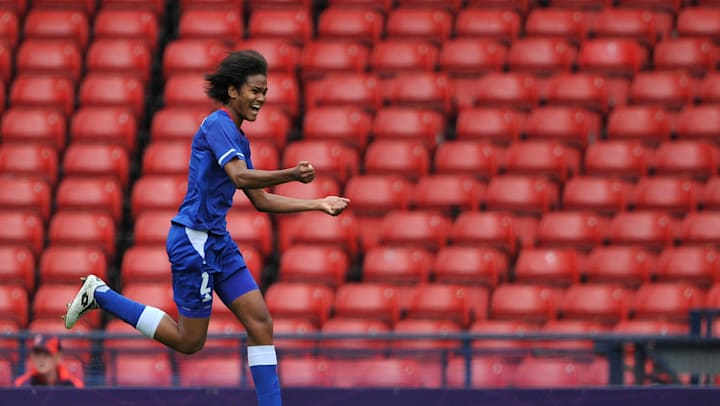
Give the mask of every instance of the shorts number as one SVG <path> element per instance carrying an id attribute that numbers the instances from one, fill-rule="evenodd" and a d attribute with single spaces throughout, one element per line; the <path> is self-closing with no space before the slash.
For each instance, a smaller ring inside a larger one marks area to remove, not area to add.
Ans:
<path id="1" fill-rule="evenodd" d="M 208 286 L 209 282 L 209 275 L 206 271 L 201 274 L 202 280 L 200 289 L 200 293 L 202 297 L 203 295 L 203 301 L 206 301 L 211 299 L 210 295 L 212 291 L 210 287 Z"/>

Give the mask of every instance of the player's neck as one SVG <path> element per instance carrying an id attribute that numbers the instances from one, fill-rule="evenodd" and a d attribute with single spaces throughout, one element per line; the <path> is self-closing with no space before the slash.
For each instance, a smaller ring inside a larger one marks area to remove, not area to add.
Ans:
<path id="1" fill-rule="evenodd" d="M 221 109 L 225 111 L 236 125 L 237 128 L 240 129 L 243 121 L 242 117 L 235 112 L 227 105 L 222 105 Z"/>

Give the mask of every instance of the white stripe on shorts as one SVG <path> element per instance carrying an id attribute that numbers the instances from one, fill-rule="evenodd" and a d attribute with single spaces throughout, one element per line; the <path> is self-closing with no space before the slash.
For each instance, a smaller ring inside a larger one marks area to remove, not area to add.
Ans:
<path id="1" fill-rule="evenodd" d="M 208 233 L 204 231 L 200 231 L 185 227 L 185 231 L 188 238 L 194 248 L 203 259 L 204 262 L 205 256 L 204 246 L 207 241 L 208 237 Z"/>

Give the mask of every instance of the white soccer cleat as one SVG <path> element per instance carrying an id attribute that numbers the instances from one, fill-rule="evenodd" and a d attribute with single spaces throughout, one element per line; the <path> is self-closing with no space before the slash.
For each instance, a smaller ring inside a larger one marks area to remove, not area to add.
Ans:
<path id="1" fill-rule="evenodd" d="M 91 310 L 99 308 L 94 297 L 95 290 L 99 287 L 106 286 L 106 283 L 95 275 L 89 275 L 86 277 L 82 277 L 83 283 L 79 291 L 74 298 L 72 302 L 68 304 L 67 311 L 63 318 L 67 329 L 71 329 L 80 318 L 86 313 Z"/>

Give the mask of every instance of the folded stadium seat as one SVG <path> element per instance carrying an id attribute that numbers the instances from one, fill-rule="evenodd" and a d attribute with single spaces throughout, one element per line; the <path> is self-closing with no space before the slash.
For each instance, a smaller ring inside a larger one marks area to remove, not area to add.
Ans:
<path id="1" fill-rule="evenodd" d="M 154 210 L 141 212 L 135 218 L 133 229 L 134 244 L 137 246 L 153 246 L 165 248 L 168 232 L 170 228 L 170 221 L 177 213 L 177 209 L 167 210 Z"/>
<path id="2" fill-rule="evenodd" d="M 421 365 L 417 360 L 411 359 L 385 358 L 372 358 L 363 360 L 338 360 L 331 365 L 332 386 L 338 388 L 409 388 L 436 387 L 440 386 L 442 372 L 439 367 L 433 369 L 437 376 L 429 385 L 423 382 L 420 375 L 429 375 L 430 369 L 425 365 Z"/>
<path id="3" fill-rule="evenodd" d="M 633 308 L 633 319 L 650 319 L 681 322 L 687 322 L 690 310 L 704 307 L 706 298 L 705 292 L 694 285 L 687 282 L 658 282 L 656 283 L 642 284 L 636 293 Z"/>
<path id="4" fill-rule="evenodd" d="M 548 320 L 555 319 L 557 309 L 560 303 L 562 296 L 562 289 L 540 285 L 514 284 L 501 284 L 494 291 L 491 298 L 490 307 L 490 318 L 498 320 L 521 320 L 533 323 L 543 323 Z"/>
<path id="5" fill-rule="evenodd" d="M 714 282 L 719 273 L 720 267 L 720 257 L 715 249 L 709 247 L 689 246 L 682 247 L 671 247 L 664 250 L 659 256 L 655 273 L 657 281 L 683 281 L 702 286 L 708 286 Z"/>
<path id="6" fill-rule="evenodd" d="M 602 112 L 606 112 L 610 103 L 610 98 L 608 80 L 604 77 L 600 75 L 591 73 L 559 73 L 549 79 L 546 100 L 548 105 L 553 105 L 577 107 L 585 108 Z"/>
<path id="7" fill-rule="evenodd" d="M 578 56 L 578 66 L 580 71 L 610 75 L 614 75 L 631 76 L 638 73 L 647 63 L 647 52 L 635 41 L 629 38 L 596 38 L 596 39 L 584 40 L 581 44 Z"/>
<path id="8" fill-rule="evenodd" d="M 307 83 L 305 90 L 305 102 L 306 108 L 319 106 L 338 105 L 347 105 L 358 106 L 370 111 L 374 111 L 378 109 L 382 106 L 382 96 L 381 92 L 378 88 L 379 84 L 375 74 L 350 74 L 346 73 L 331 75 L 314 83 Z"/>
<path id="9" fill-rule="evenodd" d="M 636 75 L 631 84 L 629 97 L 629 101 L 633 104 L 642 105 L 652 105 L 661 106 L 670 109 L 680 109 L 685 106 L 693 103 L 694 95 L 692 79 L 686 72 L 680 72 L 653 71 L 651 72 L 641 72 Z"/>
<path id="10" fill-rule="evenodd" d="M 381 76 L 386 77 L 395 77 L 406 73 L 425 72 L 433 72 L 438 62 L 438 56 L 439 52 L 438 47 L 429 41 L 409 39 L 391 39 L 393 38 L 376 42 L 373 46 L 370 56 L 370 69 Z"/>
<path id="11" fill-rule="evenodd" d="M 705 141 L 714 142 L 714 136 L 720 132 L 720 106 L 714 105 L 699 105 L 695 106 L 688 106 L 677 114 L 675 131 L 680 140 L 696 139 Z"/>
<path id="12" fill-rule="evenodd" d="M 131 299 L 144 304 L 154 306 L 162 310 L 175 319 L 177 319 L 177 308 L 173 298 L 173 290 L 169 281 L 165 282 L 150 282 L 134 280 L 135 281 L 126 281 L 122 288 L 122 294 Z"/>
<path id="13" fill-rule="evenodd" d="M 468 286 L 483 285 L 491 288 L 506 280 L 509 271 L 507 255 L 498 249 L 485 247 L 463 246 L 451 245 L 440 249 L 437 254 L 431 270 L 434 281 L 438 283 L 461 284 Z"/>
<path id="14" fill-rule="evenodd" d="M 354 214 L 361 215 L 383 215 L 390 210 L 404 210 L 408 209 L 412 195 L 412 184 L 402 177 L 397 175 L 357 175 L 349 179 L 345 187 L 345 194 L 352 202 L 352 209 Z"/>
<path id="15" fill-rule="evenodd" d="M 684 70 L 699 76 L 703 76 L 706 72 L 714 70 L 717 62 L 718 51 L 710 38 L 677 38 L 675 39 L 667 39 L 657 44 L 654 54 L 654 63 L 655 69 L 662 70 Z"/>
<path id="16" fill-rule="evenodd" d="M 293 74 L 287 74 L 278 72 L 268 76 L 267 81 L 268 89 L 272 89 L 271 94 L 266 100 L 264 106 L 269 106 L 281 108 L 294 119 L 298 116 L 299 112 L 300 92 L 297 79 Z"/>
<path id="17" fill-rule="evenodd" d="M 114 386 L 136 387 L 141 386 L 168 387 L 172 386 L 172 367 L 169 355 L 167 352 L 143 353 L 122 353 L 117 355 L 106 367 L 106 384 Z"/>
<path id="18" fill-rule="evenodd" d="M 559 202 L 559 197 L 557 185 L 541 177 L 535 176 L 501 175 L 493 178 L 488 185 L 486 196 L 486 205 L 489 210 L 506 210 L 521 213 L 534 214 L 546 212 L 551 210 L 557 206 Z"/>
<path id="19" fill-rule="evenodd" d="M 530 37 L 516 40 L 515 40 L 510 48 L 508 59 L 508 64 L 511 71 L 518 71 L 531 72 L 536 75 L 549 75 L 556 72 L 563 71 L 570 71 L 574 66 L 577 55 L 577 49 L 566 40 L 562 38 L 545 38 Z"/>
<path id="20" fill-rule="evenodd" d="M 16 285 L 8 285 L 2 284 L 0 287 L 1 296 L 0 294 L 0 319 L 15 322 L 20 328 L 24 328 L 28 324 L 29 301 L 29 296 L 24 287 Z"/>
<path id="21" fill-rule="evenodd" d="M 446 369 L 446 383 L 448 387 L 455 388 L 506 388 L 510 386 L 515 369 L 515 364 L 502 357 L 496 356 L 476 356 L 471 359 L 469 367 L 465 357 L 457 356 L 453 356 L 448 361 Z M 471 369 L 469 386 L 467 385 L 467 367 Z"/>
<path id="22" fill-rule="evenodd" d="M 435 174 L 421 177 L 415 187 L 413 199 L 415 209 L 426 210 L 438 210 L 447 214 L 451 215 L 460 210 L 478 210 L 484 198 L 485 190 L 485 185 L 469 175 L 461 175 Z"/>
<path id="23" fill-rule="evenodd" d="M 404 6 L 399 6 L 388 13 L 386 24 L 386 34 L 387 38 L 396 39 L 421 39 L 441 43 L 448 39 L 453 29 L 453 16 L 449 11 L 441 9 L 416 8 Z"/>
<path id="24" fill-rule="evenodd" d="M 708 72 L 703 80 L 699 84 L 698 95 L 701 102 L 706 103 L 715 103 L 720 102 L 720 73 L 712 72 Z"/>
<path id="25" fill-rule="evenodd" d="M 281 72 L 295 74 L 300 65 L 301 59 L 301 49 L 297 46 L 291 43 L 289 40 L 276 38 L 257 38 L 255 39 L 241 39 L 234 44 L 233 50 L 253 49 L 261 53 L 267 61 L 269 72 Z"/>
<path id="26" fill-rule="evenodd" d="M 11 144 L 4 141 L 0 146 L 0 174 L 25 177 L 46 181 L 53 188 L 55 184 L 58 176 L 58 156 L 56 151 L 52 147 L 41 145 L 31 145 L 26 143 L 18 144 Z"/>
<path id="27" fill-rule="evenodd" d="M 670 139 L 673 128 L 673 116 L 663 108 L 659 106 L 619 106 L 612 111 L 609 115 L 607 127 L 607 137 L 611 140 L 635 140 L 640 141 L 648 145 L 656 145 Z"/>
<path id="28" fill-rule="evenodd" d="M 512 335 L 521 336 L 534 333 L 541 328 L 537 325 L 525 321 L 515 320 L 477 320 L 469 327 L 468 331 L 470 334 L 491 335 Z M 486 354 L 491 355 L 496 354 L 502 356 L 508 361 L 513 362 L 515 357 L 522 354 L 524 350 L 531 348 L 535 342 L 534 340 L 510 339 L 488 339 L 485 338 L 472 340 L 472 348 L 478 353 L 482 355 Z"/>
<path id="29" fill-rule="evenodd" d="M 367 44 L 371 44 L 380 39 L 384 31 L 384 17 L 380 10 L 374 10 L 371 8 L 349 8 L 343 4 L 336 6 L 331 6 L 323 10 L 319 16 L 317 26 L 317 37 L 321 39 L 328 39 L 360 41 Z"/>
<path id="30" fill-rule="evenodd" d="M 587 36 L 587 23 L 585 14 L 578 10 L 555 8 L 533 8 L 528 15 L 525 25 L 525 33 L 527 37 L 557 37 L 564 38 L 575 43 L 578 43 Z"/>
<path id="31" fill-rule="evenodd" d="M 128 338 L 106 338 L 103 343 L 103 360 L 107 363 L 113 362 L 114 359 L 124 353 L 140 354 L 163 353 L 167 351 L 165 346 L 156 341 L 147 339 L 132 326 L 119 319 L 115 318 L 108 322 L 104 330 L 105 333 L 111 335 L 128 335 Z"/>
<path id="32" fill-rule="evenodd" d="M 717 245 L 718 238 L 720 234 L 720 212 L 710 211 L 703 211 L 705 212 L 690 213 L 685 216 L 680 225 L 680 240 L 685 245 Z"/>
<path id="33" fill-rule="evenodd" d="M 229 355 L 225 354 L 208 354 L 201 357 L 188 357 L 178 364 L 179 384 L 184 387 L 238 387 L 242 384 L 243 378 L 242 362 L 240 356 L 236 354 Z"/>
<path id="34" fill-rule="evenodd" d="M 550 7 L 562 8 L 581 9 L 587 11 L 592 11 L 604 8 L 605 7 L 611 7 L 613 4 L 613 0 L 550 0 Z"/>
<path id="35" fill-rule="evenodd" d="M 104 213 L 63 211 L 55 214 L 52 218 L 50 222 L 48 234 L 49 241 L 51 246 L 75 246 L 96 247 L 102 250 L 107 256 L 108 260 L 112 260 L 116 251 L 116 245 L 115 236 L 116 228 L 112 217 Z"/>
<path id="36" fill-rule="evenodd" d="M 370 338 L 356 338 L 352 339 L 334 338 L 326 340 L 320 340 L 319 344 L 323 349 L 322 353 L 334 358 L 351 359 L 355 358 L 362 359 L 379 355 L 386 350 L 389 341 Z M 371 318 L 356 319 L 354 318 L 345 318 L 336 316 L 324 323 L 320 331 L 325 335 L 361 335 L 374 336 L 380 334 L 387 334 L 392 330 L 388 325 L 379 320 Z"/>
<path id="37" fill-rule="evenodd" d="M 379 243 L 388 246 L 399 246 L 423 248 L 435 251 L 445 246 L 448 235 L 452 224 L 449 218 L 436 211 L 428 210 L 415 210 L 411 211 L 394 211 L 387 214 L 384 218 L 381 227 Z"/>
<path id="38" fill-rule="evenodd" d="M 4 176 L 0 178 L 0 210 L 22 210 L 37 214 L 46 222 L 50 216 L 52 197 L 52 193 L 50 185 L 46 182 L 42 180 L 29 177 L 20 177 Z"/>
<path id="39" fill-rule="evenodd" d="M 585 156 L 584 166 L 586 175 L 599 175 L 616 177 L 630 179 L 636 179 L 647 175 L 652 161 L 653 151 L 639 141 L 607 141 L 603 142 L 597 142 L 588 146 Z"/>
<path id="40" fill-rule="evenodd" d="M 374 117 L 372 132 L 374 140 L 388 139 L 411 140 L 418 140 L 425 144 L 425 146 L 431 150 L 435 149 L 437 145 L 443 142 L 445 137 L 446 121 L 445 116 L 441 113 L 430 109 L 406 107 L 387 107 L 378 110 Z"/>
<path id="41" fill-rule="evenodd" d="M 698 182 L 682 178 L 666 176 L 658 176 L 654 177 L 647 177 L 641 178 L 634 188 L 634 194 L 632 204 L 634 208 L 642 210 L 649 210 L 653 209 L 664 210 L 672 214 L 682 216 L 689 212 L 694 212 L 702 198 L 702 185 Z"/>
<path id="42" fill-rule="evenodd" d="M 482 74 L 474 71 L 469 71 L 460 75 L 455 74 L 450 77 L 450 85 L 452 96 L 453 107 L 458 111 L 462 111 L 468 109 L 475 108 L 477 104 L 478 82 Z"/>
<path id="43" fill-rule="evenodd" d="M 556 140 L 573 147 L 585 147 L 601 137 L 601 127 L 602 119 L 599 114 L 579 108 L 547 106 L 533 109 L 528 116 L 525 126 L 525 132 L 529 140 Z"/>
<path id="44" fill-rule="evenodd" d="M 99 39 L 94 41 L 90 46 L 86 58 L 86 68 L 88 73 L 128 74 L 141 80 L 142 83 L 147 83 L 151 76 L 152 54 L 150 49 L 147 44 L 140 40 L 120 39 Z"/>
<path id="45" fill-rule="evenodd" d="M 238 244 L 246 244 L 255 247 L 264 255 L 268 255 L 272 252 L 273 236 L 273 230 L 270 218 L 267 213 L 239 211 L 233 211 L 227 214 L 227 229 L 235 242 Z"/>
<path id="46" fill-rule="evenodd" d="M 128 10 L 137 9 L 150 11 L 156 16 L 160 18 L 164 17 L 165 13 L 165 2 L 162 0 L 153 0 L 149 1 L 139 0 L 103 0 L 101 3 L 101 8 L 100 12 L 107 10 Z"/>
<path id="47" fill-rule="evenodd" d="M 161 282 L 166 283 L 170 282 L 171 274 L 170 264 L 167 253 L 164 247 L 136 245 L 127 249 L 123 255 L 121 269 L 121 279 L 125 282 L 141 279 L 148 282 Z"/>
<path id="48" fill-rule="evenodd" d="M 361 73 L 365 72 L 369 64 L 370 58 L 370 52 L 368 47 L 357 41 L 350 42 L 346 40 L 340 40 L 322 39 L 308 42 L 303 46 L 301 61 L 301 75 L 303 79 L 308 80 L 318 79 L 332 73 L 342 73 L 346 72 L 355 73 Z"/>
<path id="49" fill-rule="evenodd" d="M 0 244 L 7 246 L 20 246 L 30 248 L 34 255 L 38 255 L 42 250 L 44 244 L 45 230 L 42 218 L 36 213 L 33 213 L 22 210 L 2 210 L 0 213 Z"/>
<path id="50" fill-rule="evenodd" d="M 205 83 L 203 75 L 198 73 L 180 73 L 174 75 L 167 79 L 164 90 L 163 99 L 166 108 L 182 108 L 196 110 L 204 110 L 206 111 L 214 109 L 215 103 L 209 99 L 205 92 Z"/>
<path id="51" fill-rule="evenodd" d="M 477 106 L 504 107 L 508 107 L 516 109 L 528 110 L 538 105 L 537 83 L 534 77 L 527 73 L 514 73 L 490 73 L 477 80 L 474 92 L 474 96 Z"/>
<path id="52" fill-rule="evenodd" d="M 679 11 L 677 19 L 677 32 L 679 37 L 712 37 L 716 38 L 720 33 L 720 10 L 716 8 L 699 6 L 701 7 L 686 7 Z"/>
<path id="53" fill-rule="evenodd" d="M 71 10 L 34 8 L 25 16 L 23 31 L 25 39 L 68 39 L 74 41 L 78 46 L 80 50 L 84 50 L 88 44 L 89 32 L 88 16 L 83 12 Z"/>
<path id="54" fill-rule="evenodd" d="M 505 153 L 505 170 L 507 174 L 518 175 L 539 175 L 546 176 L 550 179 L 564 181 L 568 178 L 579 172 L 580 162 L 580 155 L 578 151 L 570 148 L 559 142 L 551 141 L 525 141 L 510 144 Z"/>
<path id="55" fill-rule="evenodd" d="M 470 290 L 461 285 L 436 284 L 432 283 L 421 285 L 417 288 L 408 308 L 406 318 L 411 319 L 433 319 L 454 322 L 466 329 L 473 319 L 482 319 L 486 318 L 489 300 L 489 292 L 483 288 L 474 289 L 474 294 L 484 296 L 480 298 L 469 298 Z M 474 310 L 471 306 L 471 299 L 475 304 L 482 303 Z"/>
<path id="56" fill-rule="evenodd" d="M 645 9 L 619 8 L 606 8 L 593 17 L 598 18 L 593 25 L 593 32 L 596 37 L 616 37 L 632 39 L 645 46 L 650 47 L 654 46 L 658 36 L 653 13 Z"/>
<path id="57" fill-rule="evenodd" d="M 290 182 L 281 184 L 274 187 L 273 192 L 280 195 L 285 196 L 303 199 L 313 199 L 340 194 L 340 186 L 336 180 L 327 175 L 318 175 L 310 184 L 305 184 L 298 182 Z M 241 196 L 244 200 L 249 201 L 241 191 L 236 191 L 235 196 Z M 238 208 L 238 203 L 235 199 L 233 209 Z M 355 206 L 354 200 L 352 205 Z M 356 177 L 350 178 L 355 179 Z"/>
<path id="58" fill-rule="evenodd" d="M 69 211 L 103 213 L 111 216 L 117 225 L 122 221 L 123 213 L 123 192 L 121 186 L 117 180 L 103 178 L 65 177 L 59 184 L 56 194 L 55 203 L 56 210 L 61 211 Z"/>
<path id="59" fill-rule="evenodd" d="M 611 244 L 621 244 L 643 246 L 648 249 L 658 250 L 673 244 L 674 236 L 674 226 L 672 218 L 666 213 L 662 211 L 647 210 L 645 211 L 621 212 L 611 219 L 610 223 L 608 236 Z"/>
<path id="60" fill-rule="evenodd" d="M 27 326 L 27 331 L 33 334 L 39 333 L 57 335 L 67 335 L 62 342 L 64 357 L 81 359 L 85 365 L 89 365 L 91 358 L 91 340 L 86 338 L 92 329 L 88 323 L 88 319 L 84 318 L 76 323 L 71 333 L 66 329 L 63 320 L 54 313 L 48 318 L 33 319 Z M 59 302 L 65 303 L 66 298 L 54 298 Z M 77 292 L 77 285 L 73 285 L 73 286 Z M 65 312 L 63 309 L 61 314 Z"/>
<path id="61" fill-rule="evenodd" d="M 36 264 L 35 258 L 32 251 L 28 247 L 10 246 L 0 246 L 0 261 L 3 265 L 0 268 L 0 280 L 3 285 L 16 286 L 21 286 L 29 293 L 34 291 L 36 278 L 35 274 Z"/>
<path id="62" fill-rule="evenodd" d="M 389 326 L 393 326 L 400 318 L 400 310 L 398 300 L 397 293 L 394 287 L 390 285 L 382 283 L 371 283 L 351 283 L 340 286 L 336 293 L 334 305 L 334 316 L 339 318 L 352 319 L 362 319 L 366 320 L 379 321 Z"/>
<path id="63" fill-rule="evenodd" d="M 337 247 L 293 245 L 281 254 L 279 268 L 279 280 L 290 282 L 301 282 L 325 284 L 331 286 L 337 286 L 343 284 L 349 269 L 349 260 L 346 252 Z"/>
<path id="64" fill-rule="evenodd" d="M 584 256 L 575 250 L 571 249 L 533 248 L 527 248 L 520 251 L 515 266 L 514 277 L 514 281 L 518 283 L 541 284 L 564 287 L 574 283 L 578 283 L 581 272 L 582 272 Z"/>
<path id="65" fill-rule="evenodd" d="M 14 107 L 40 107 L 50 109 L 54 109 L 66 117 L 70 115 L 74 109 L 75 105 L 75 95 L 74 86 L 72 80 L 68 77 L 49 75 L 31 75 L 21 74 L 16 76 L 10 89 L 9 97 L 10 105 Z M 44 91 L 38 93 L 37 89 L 44 89 Z"/>
<path id="66" fill-rule="evenodd" d="M 309 9 L 294 7 L 284 9 L 261 9 L 251 12 L 247 27 L 248 37 L 252 39 L 259 38 L 282 38 L 297 44 L 302 45 L 312 39 L 314 31 L 312 18 Z"/>
<path id="67" fill-rule="evenodd" d="M 111 7 L 103 7 L 98 13 L 94 22 L 93 34 L 95 39 L 108 38 L 139 39 L 145 41 L 153 53 L 157 50 L 160 29 L 157 17 L 149 10 L 144 10 L 137 6 L 130 9 L 114 9 Z"/>
<path id="68" fill-rule="evenodd" d="M 545 213 L 541 219 L 538 227 L 537 236 L 538 244 L 543 247 L 573 248 L 577 250 L 589 250 L 604 243 L 607 233 L 607 222 L 605 218 L 599 216 L 594 212 L 580 211 L 576 212 L 568 211 L 558 212 Z"/>
<path id="69" fill-rule="evenodd" d="M 519 37 L 522 27 L 522 17 L 517 13 L 511 10 L 495 9 L 488 9 L 472 7 L 468 7 L 458 12 L 455 24 L 455 35 L 459 38 L 477 38 L 484 37 L 510 43 Z"/>
<path id="70" fill-rule="evenodd" d="M 131 109 L 135 117 L 139 119 L 144 117 L 145 94 L 144 87 L 141 81 L 129 74 L 114 74 L 90 73 L 85 76 L 80 85 L 78 96 L 80 107 L 86 107 L 90 106 L 99 107 L 126 107 Z M 188 87 L 192 90 L 192 82 Z"/>
<path id="71" fill-rule="evenodd" d="M 321 212 L 307 212 L 285 218 L 278 226 L 278 239 L 281 251 L 285 250 L 292 245 L 299 244 L 337 246 L 347 251 L 349 255 L 354 256 L 358 251 L 358 237 L 355 225 L 356 221 L 350 212 L 338 217 L 333 217 Z"/>
<path id="72" fill-rule="evenodd" d="M 279 379 L 281 379 L 285 387 L 328 387 L 332 386 L 330 362 L 322 358 L 308 357 L 294 357 L 286 356 L 279 359 L 278 369 Z"/>
<path id="73" fill-rule="evenodd" d="M 562 201 L 562 205 L 565 210 L 590 210 L 595 212 L 600 215 L 611 215 L 617 212 L 626 210 L 631 199 L 632 195 L 632 183 L 618 179 L 584 176 L 575 176 L 567 181 L 563 190 Z"/>
<path id="74" fill-rule="evenodd" d="M 614 284 L 633 288 L 649 281 L 655 269 L 656 256 L 642 247 L 634 246 L 597 246 L 587 257 L 585 273 L 585 280 L 590 283 Z"/>
<path id="75" fill-rule="evenodd" d="M 522 388 L 568 388 L 579 387 L 584 385 L 583 379 L 587 368 L 585 364 L 568 359 L 562 358 L 535 358 L 527 357 L 517 366 L 513 380 L 513 387 Z"/>
<path id="76" fill-rule="evenodd" d="M 443 73 L 425 72 L 413 72 L 398 76 L 389 80 L 387 86 L 386 100 L 392 106 L 403 107 L 426 108 L 436 109 L 443 113 L 448 114 L 452 111 L 453 107 L 447 75 Z"/>
<path id="77" fill-rule="evenodd" d="M 711 309 L 712 308 L 717 308 L 720 301 L 720 284 L 715 283 L 710 286 L 707 292 L 706 303 L 705 308 Z M 717 321 L 713 321 L 713 335 L 716 336 L 719 330 L 715 329 L 719 326 L 718 325 Z"/>
<path id="78" fill-rule="evenodd" d="M 458 113 L 455 132 L 455 138 L 460 141 L 483 141 L 492 142 L 496 144 L 508 144 L 512 142 L 519 141 L 521 134 L 525 132 L 527 128 L 527 115 L 511 108 L 497 108 L 489 107 L 487 108 L 473 108 L 461 109 Z"/>
<path id="79" fill-rule="evenodd" d="M 79 284 L 80 278 L 89 274 L 93 274 L 103 279 L 107 277 L 107 261 L 105 256 L 100 249 L 93 247 L 85 247 L 81 246 L 73 247 L 67 247 L 53 246 L 46 249 L 42 254 L 39 261 L 39 283 L 41 286 L 47 284 Z"/>
<path id="80" fill-rule="evenodd" d="M 200 73 L 213 72 L 230 48 L 218 40 L 213 38 L 186 38 L 169 42 L 164 52 L 162 61 L 163 67 L 163 77 L 168 78 L 179 73 Z"/>
<path id="81" fill-rule="evenodd" d="M 717 146 L 704 141 L 678 141 L 674 142 L 667 142 L 660 145 L 655 154 L 655 160 L 654 164 L 656 173 L 672 176 L 682 175 L 705 179 L 718 173 L 719 150 Z"/>
<path id="82" fill-rule="evenodd" d="M 504 151 L 502 147 L 486 143 L 478 140 L 470 139 L 443 142 L 436 148 L 434 159 L 434 166 L 436 174 L 453 175 L 470 175 L 475 177 L 488 179 L 498 174 L 499 170 L 504 164 Z M 470 138 L 471 132 L 467 129 L 468 133 L 464 136 Z M 457 138 L 461 138 L 458 132 Z"/>
<path id="83" fill-rule="evenodd" d="M 450 234 L 450 240 L 452 245 L 469 246 L 482 246 L 502 249 L 512 255 L 516 252 L 518 241 L 518 237 L 514 227 L 514 220 L 511 214 L 504 212 L 487 212 L 465 211 L 458 216 L 453 224 Z"/>
<path id="84" fill-rule="evenodd" d="M 209 108 L 164 107 L 153 114 L 151 123 L 150 132 L 151 142 L 180 141 L 191 142 L 192 138 L 199 127 L 202 121 L 211 111 Z M 264 116 L 265 112 L 257 117 L 260 119 Z M 242 126 L 247 126 L 248 122 L 244 122 Z"/>
<path id="85" fill-rule="evenodd" d="M 180 15 L 178 30 L 178 35 L 180 39 L 197 38 L 209 38 L 222 41 L 228 44 L 232 44 L 243 36 L 243 19 L 240 9 L 185 9 Z"/>
<path id="86" fill-rule="evenodd" d="M 603 323 L 612 324 L 626 320 L 632 304 L 633 291 L 616 285 L 608 284 L 585 283 L 572 285 L 565 292 L 559 308 L 559 312 L 563 320 L 580 320 Z"/>
<path id="87" fill-rule="evenodd" d="M 720 177 L 712 177 L 706 182 L 702 200 L 702 205 L 703 209 L 708 210 L 717 210 L 720 206 Z"/>
<path id="88" fill-rule="evenodd" d="M 285 335 L 291 335 L 298 336 L 319 334 L 319 329 L 311 321 L 301 318 L 280 318 L 273 318 L 274 345 L 287 355 L 280 360 L 286 360 L 288 355 L 299 353 L 308 353 L 314 350 L 317 345 L 317 339 L 304 339 L 299 337 L 283 339 L 277 337 Z M 224 320 L 211 318 L 210 326 L 213 327 L 213 320 L 217 320 L 215 332 L 227 334 L 228 333 L 241 333 L 245 331 L 239 321 L 233 315 L 233 319 Z M 217 339 L 212 344 L 212 348 L 225 348 L 238 345 L 238 340 L 223 340 Z"/>
<path id="89" fill-rule="evenodd" d="M 253 150 L 261 142 L 279 150 L 285 147 L 288 138 L 292 128 L 291 120 L 289 116 L 283 109 L 276 106 L 265 106 L 254 122 L 244 121 L 242 125 L 242 131 L 253 140 Z M 199 121 L 196 128 L 189 132 L 185 131 L 184 134 L 188 142 L 194 134 L 200 122 Z M 203 118 L 207 113 L 202 113 Z"/>
<path id="90" fill-rule="evenodd" d="M 155 142 L 148 145 L 143 152 L 142 167 L 142 172 L 143 176 L 157 175 L 162 176 L 176 176 L 181 177 L 187 175 L 188 171 L 188 163 L 191 153 L 191 147 L 189 143 L 185 141 L 178 141 L 174 142 Z M 174 157 L 171 159 L 167 158 Z"/>
<path id="91" fill-rule="evenodd" d="M 123 188 L 127 187 L 129 175 L 129 160 L 127 151 L 121 147 L 113 145 L 91 144 L 73 144 L 68 147 L 65 153 L 63 164 L 64 176 L 95 177 L 104 177 L 117 180 Z"/>
<path id="92" fill-rule="evenodd" d="M 376 140 L 369 145 L 366 151 L 364 165 L 366 174 L 402 175 L 409 180 L 414 180 L 424 175 L 428 174 L 430 165 L 431 158 L 429 152 L 421 142 L 410 140 Z"/>
<path id="93" fill-rule="evenodd" d="M 364 254 L 362 265 L 362 278 L 363 282 L 413 285 L 428 282 L 429 275 L 436 256 L 428 250 L 412 247 L 397 247 L 381 245 L 371 249 Z"/>
<path id="94" fill-rule="evenodd" d="M 4 143 L 47 145 L 58 151 L 63 151 L 66 145 L 66 139 L 67 135 L 66 131 L 67 121 L 63 113 L 54 108 L 32 107 L 21 107 L 12 107 L 4 112 L 2 119 L 2 123 L 0 129 L 0 135 Z"/>
<path id="95" fill-rule="evenodd" d="M 429 338 L 427 339 L 395 339 L 390 342 L 393 357 L 398 357 L 403 356 L 409 358 L 416 359 L 427 358 L 425 359 L 439 358 L 442 353 L 450 350 L 457 349 L 460 344 L 459 340 L 435 338 Z M 457 334 L 462 332 L 461 327 L 455 322 L 450 320 L 434 319 L 402 319 L 394 327 L 393 332 L 400 335 L 440 335 Z"/>
<path id="96" fill-rule="evenodd" d="M 507 46 L 502 44 L 497 41 L 492 39 L 472 38 L 453 38 L 445 41 L 441 46 L 437 61 L 441 70 L 448 73 L 451 76 L 475 76 L 484 72 L 498 72 L 502 70 L 507 59 L 508 51 Z"/>
<path id="97" fill-rule="evenodd" d="M 343 183 L 350 177 L 356 174 L 359 164 L 357 154 L 350 148 L 337 141 L 315 140 L 302 140 L 291 143 L 284 149 L 282 159 L 282 165 L 285 167 L 294 167 L 301 161 L 307 161 L 311 163 L 318 173 L 331 175 L 341 183 Z"/>
<path id="98" fill-rule="evenodd" d="M 541 329 L 539 333 L 553 335 L 579 335 L 592 336 L 609 332 L 610 328 L 606 325 L 594 321 L 582 320 L 549 320 Z M 583 340 L 571 339 L 551 339 L 537 342 L 534 347 L 541 350 L 552 351 L 592 351 L 595 345 L 592 339 Z"/>
<path id="99" fill-rule="evenodd" d="M 688 326 L 684 323 L 680 323 L 657 320 L 641 320 L 635 319 L 633 320 L 627 320 L 618 322 L 613 329 L 614 334 L 635 335 L 657 335 L 661 336 L 674 335 L 688 335 Z"/>
<path id="100" fill-rule="evenodd" d="M 365 149 L 373 126 L 373 118 L 370 113 L 358 107 L 346 106 L 328 106 L 307 109 L 304 116 L 302 131 L 304 140 L 318 140 L 337 141 L 361 151 Z M 257 136 L 252 132 L 247 132 L 253 139 Z"/>
<path id="101" fill-rule="evenodd" d="M 3 42 L 7 45 L 10 50 L 14 50 L 16 48 L 21 30 L 20 25 L 20 17 L 11 9 L 3 7 L 0 11 L 0 33 L 2 34 Z"/>
<path id="102" fill-rule="evenodd" d="M 35 293 L 32 304 L 33 320 L 42 319 L 57 319 L 66 312 L 66 305 L 74 297 L 77 292 L 77 281 L 72 284 L 64 283 L 44 283 L 39 286 Z M 100 324 L 100 312 L 91 312 L 84 317 L 84 321 L 90 328 L 98 328 Z"/>
<path id="103" fill-rule="evenodd" d="M 285 317 L 302 318 L 310 320 L 317 326 L 321 326 L 329 317 L 330 310 L 334 301 L 335 293 L 331 288 L 321 285 L 299 283 L 277 282 L 269 287 L 265 294 L 265 299 L 271 313 L 275 317 L 281 318 Z"/>
<path id="104" fill-rule="evenodd" d="M 121 107 L 94 107 L 90 106 L 76 110 L 71 119 L 70 126 L 70 136 L 73 143 L 89 143 L 110 144 L 122 146 L 130 153 L 135 152 L 138 135 L 138 124 L 130 109 Z"/>

